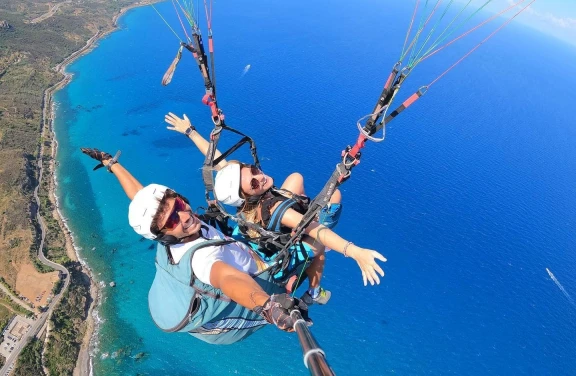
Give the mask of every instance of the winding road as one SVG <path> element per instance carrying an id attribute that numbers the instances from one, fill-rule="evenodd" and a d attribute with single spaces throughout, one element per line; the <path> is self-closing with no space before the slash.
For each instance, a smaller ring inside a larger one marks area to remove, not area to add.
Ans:
<path id="1" fill-rule="evenodd" d="M 41 240 L 37 254 L 40 261 L 45 265 L 62 272 L 65 277 L 63 285 L 59 292 L 52 300 L 49 304 L 48 309 L 37 317 L 30 329 L 18 342 L 3 366 L 0 370 L 0 376 L 7 375 L 13 370 L 16 361 L 21 351 L 32 337 L 36 336 L 39 331 L 43 327 L 62 297 L 63 292 L 67 289 L 70 283 L 70 278 L 69 273 L 65 267 L 49 260 L 44 256 L 43 251 L 46 233 L 46 226 L 44 220 L 40 214 L 40 202 L 38 194 L 43 175 L 43 163 L 44 143 L 40 143 L 38 162 L 38 168 L 39 172 L 38 183 L 34 191 L 34 196 L 37 206 L 35 214 L 41 229 Z M 51 92 L 61 84 L 59 83 L 45 91 L 43 99 L 43 113 L 41 139 L 43 139 L 46 129 L 51 127 L 50 115 L 51 105 L 50 101 Z M 23 304 L 18 298 L 14 300 Z M 13 293 L 8 295 L 13 297 Z"/>
<path id="2" fill-rule="evenodd" d="M 48 12 L 40 16 L 29 21 L 29 23 L 34 24 L 41 22 L 53 16 L 58 9 L 63 5 L 67 3 L 72 3 L 70 2 L 72 1 L 69 0 L 56 4 L 50 8 Z"/>

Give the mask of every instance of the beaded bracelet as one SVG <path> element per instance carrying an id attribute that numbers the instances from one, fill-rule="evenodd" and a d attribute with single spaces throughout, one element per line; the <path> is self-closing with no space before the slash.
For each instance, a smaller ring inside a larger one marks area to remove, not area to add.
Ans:
<path id="1" fill-rule="evenodd" d="M 351 245 L 353 245 L 353 242 L 349 241 L 348 241 L 343 250 L 343 253 L 345 257 L 349 257 L 347 253 L 347 248 Z"/>

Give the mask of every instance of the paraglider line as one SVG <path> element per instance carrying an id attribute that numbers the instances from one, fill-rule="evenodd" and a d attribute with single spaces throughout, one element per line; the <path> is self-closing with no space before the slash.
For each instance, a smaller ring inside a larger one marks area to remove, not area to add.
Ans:
<path id="1" fill-rule="evenodd" d="M 178 18 L 184 32 L 188 41 L 190 42 L 191 40 L 186 31 L 186 27 L 184 25 L 180 16 L 180 14 L 177 8 L 174 0 L 172 0 L 172 2 L 173 6 Z"/>
<path id="2" fill-rule="evenodd" d="M 440 75 L 429 84 L 426 86 L 431 87 L 435 83 L 466 58 L 483 44 L 504 27 L 508 25 L 512 20 L 526 9 L 537 0 L 532 0 L 528 5 L 518 12 L 504 23 L 487 37 L 461 58 L 449 68 Z"/>
<path id="3" fill-rule="evenodd" d="M 522 3 L 527 0 L 522 0 L 513 4 L 509 7 L 498 13 L 489 18 L 461 35 L 449 42 L 445 45 L 433 51 L 421 58 L 418 62 L 419 63 L 427 59 L 455 42 L 460 39 L 466 36 L 477 29 L 493 20 L 506 12 L 511 9 Z"/>
<path id="4" fill-rule="evenodd" d="M 178 40 L 182 43 L 183 42 L 182 40 L 170 25 L 156 8 L 154 5 L 155 4 L 150 4 L 150 5 L 156 12 L 165 23 L 168 27 L 174 34 Z"/>

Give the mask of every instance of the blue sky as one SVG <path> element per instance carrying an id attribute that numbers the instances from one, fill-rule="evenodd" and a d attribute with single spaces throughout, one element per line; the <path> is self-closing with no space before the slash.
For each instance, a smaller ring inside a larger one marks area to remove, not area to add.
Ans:
<path id="1" fill-rule="evenodd" d="M 576 0 L 536 0 L 530 7 L 516 18 L 515 21 L 519 22 L 568 42 L 576 46 Z M 520 2 L 522 0 L 492 0 L 492 9 L 499 10 L 503 10 L 511 4 Z M 522 4 L 518 5 L 517 10 L 524 4 L 528 4 L 532 0 L 525 0 Z M 506 14 L 512 15 L 513 9 Z M 479 2 L 479 0 L 474 1 Z"/>

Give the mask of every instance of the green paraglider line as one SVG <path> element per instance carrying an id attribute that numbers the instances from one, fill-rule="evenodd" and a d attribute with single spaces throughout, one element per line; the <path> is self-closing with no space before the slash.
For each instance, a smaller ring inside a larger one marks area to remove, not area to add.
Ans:
<path id="1" fill-rule="evenodd" d="M 420 0 L 417 0 L 414 10 L 409 27 L 406 34 L 405 40 L 403 45 L 401 54 L 399 60 L 401 61 L 403 57 L 405 48 L 410 35 L 414 20 L 418 9 L 419 3 Z"/>
<path id="2" fill-rule="evenodd" d="M 473 0 L 469 0 L 469 1 L 454 18 L 450 23 L 440 35 L 433 43 L 431 47 L 424 53 L 421 56 L 416 62 L 415 65 L 419 64 L 422 60 L 422 56 L 425 56 L 433 50 L 457 30 L 465 24 L 484 8 L 488 4 L 493 0 L 489 0 L 483 5 L 471 14 L 468 18 L 463 21 L 444 36 L 444 34 L 448 31 L 450 27 L 461 15 L 471 2 Z"/>
<path id="3" fill-rule="evenodd" d="M 427 8 L 428 0 L 421 18 L 420 26 L 413 40 L 407 50 L 401 58 L 400 61 L 403 61 L 407 53 L 412 49 L 410 56 L 409 61 L 411 61 L 414 55 L 415 47 L 422 32 L 429 22 L 436 11 L 442 0 L 438 0 L 431 13 L 427 17 L 425 22 L 423 22 L 426 11 L 426 6 Z"/>
<path id="4" fill-rule="evenodd" d="M 440 79 L 452 69 L 471 54 L 473 52 L 477 49 L 494 35 L 498 32 L 504 27 L 508 25 L 512 20 L 526 9 L 533 3 L 537 0 L 532 0 L 529 4 L 519 11 L 499 27 L 487 37 L 478 44 L 471 50 L 465 55 L 439 76 L 431 82 L 428 86 L 429 87 L 431 86 Z"/>
<path id="5" fill-rule="evenodd" d="M 419 63 L 427 59 L 443 49 L 447 47 L 453 43 L 469 34 L 475 30 L 486 24 L 490 22 L 501 15 L 505 13 L 509 10 L 524 2 L 527 0 L 522 0 L 513 4 L 507 8 L 487 19 L 471 29 L 449 42 L 445 45 L 429 53 L 424 55 L 418 62 Z"/>
<path id="6" fill-rule="evenodd" d="M 172 0 L 172 4 L 173 6 L 180 23 L 183 30 L 186 36 L 187 41 L 189 42 L 191 41 L 190 37 L 189 37 L 185 27 L 180 16 L 180 14 L 176 7 L 175 0 Z M 178 4 L 183 11 L 186 16 L 186 11 L 185 13 L 181 6 L 179 2 Z"/>
<path id="7" fill-rule="evenodd" d="M 443 19 L 454 0 L 450 0 L 448 4 L 444 9 L 444 11 L 441 16 L 437 19 L 417 53 L 412 55 L 410 60 L 407 66 L 411 68 L 414 66 L 414 62 L 418 59 L 418 57 L 430 39 L 434 33 L 439 24 Z M 434 12 L 429 16 L 431 17 Z M 415 50 L 414 48 L 413 53 Z"/>
<path id="8" fill-rule="evenodd" d="M 168 27 L 173 33 L 180 42 L 183 43 L 183 41 L 182 40 L 170 25 L 164 18 L 154 5 L 155 4 L 150 4 L 151 6 L 156 12 Z"/>

